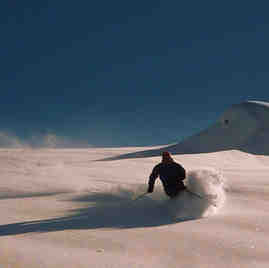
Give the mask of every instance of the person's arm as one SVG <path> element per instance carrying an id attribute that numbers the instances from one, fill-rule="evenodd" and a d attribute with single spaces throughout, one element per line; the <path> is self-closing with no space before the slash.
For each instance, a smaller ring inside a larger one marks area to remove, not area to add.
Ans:
<path id="1" fill-rule="evenodd" d="M 181 180 L 184 180 L 186 177 L 186 171 L 183 167 L 182 165 L 181 167 L 181 165 L 177 163 L 178 169 L 178 175 Z"/>
<path id="2" fill-rule="evenodd" d="M 151 174 L 149 178 L 148 187 L 148 191 L 146 192 L 151 193 L 152 193 L 154 189 L 154 185 L 156 180 L 159 175 L 159 170 L 158 165 L 154 167 Z"/>
<path id="3" fill-rule="evenodd" d="M 186 171 L 182 166 L 182 172 L 181 170 L 182 174 L 182 180 L 186 179 Z"/>

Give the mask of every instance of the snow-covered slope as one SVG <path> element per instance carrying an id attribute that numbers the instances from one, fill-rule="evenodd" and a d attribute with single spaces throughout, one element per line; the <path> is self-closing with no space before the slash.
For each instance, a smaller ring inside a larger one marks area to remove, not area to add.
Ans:
<path id="1" fill-rule="evenodd" d="M 30 268 L 78 267 L 109 268 L 140 267 L 170 268 L 187 267 L 199 268 L 268 267 L 269 203 L 268 172 L 269 159 L 263 155 L 261 162 L 260 157 L 235 150 L 215 153 L 175 155 L 175 160 L 183 165 L 188 171 L 190 187 L 204 193 L 210 193 L 222 190 L 220 176 L 209 170 L 218 170 L 226 178 L 229 190 L 226 194 L 226 201 L 217 213 L 212 214 L 207 203 L 185 193 L 176 200 L 169 200 L 165 195 L 158 180 L 154 193 L 135 201 L 132 199 L 133 195 L 142 193 L 146 190 L 148 177 L 153 167 L 161 158 L 143 158 L 114 161 L 94 161 L 95 159 L 119 155 L 125 152 L 138 149 L 122 148 L 120 149 L 49 149 L 45 150 L 17 149 L 0 150 L 1 185 L 0 190 L 0 266 L 15 268 L 25 267 Z M 204 213 L 210 216 L 202 219 Z"/>
<path id="2" fill-rule="evenodd" d="M 189 153 L 200 153 L 236 149 L 251 153 L 262 154 L 269 154 L 269 142 L 265 137 L 269 135 L 269 103 L 249 101 L 240 104 L 234 105 L 222 114 L 218 121 L 209 128 L 195 136 L 191 137 L 171 148 L 174 152 Z"/>
<path id="3" fill-rule="evenodd" d="M 269 103 L 266 102 L 250 101 L 249 101 L 234 105 L 225 111 L 215 123 L 207 129 L 193 136 L 189 137 L 177 144 L 151 150 L 141 151 L 134 153 L 121 155 L 113 159 L 120 159 L 142 157 L 146 157 L 159 156 L 162 150 L 167 150 L 174 154 L 182 154 L 205 153 L 229 150 L 239 150 L 250 153 L 266 155 L 269 155 Z M 112 160 L 111 158 L 107 160 Z"/>

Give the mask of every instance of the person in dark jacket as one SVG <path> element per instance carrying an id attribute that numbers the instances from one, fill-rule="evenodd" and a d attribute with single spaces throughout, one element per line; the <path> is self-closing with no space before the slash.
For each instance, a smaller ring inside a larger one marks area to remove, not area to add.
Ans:
<path id="1" fill-rule="evenodd" d="M 153 169 L 151 174 L 149 178 L 148 187 L 148 193 L 152 193 L 154 189 L 154 185 L 157 178 L 160 177 L 160 179 L 164 188 L 165 193 L 171 198 L 173 198 L 177 196 L 180 192 L 186 189 L 185 184 L 184 186 L 183 180 L 185 179 L 186 175 L 185 169 L 179 164 L 175 162 L 169 152 L 163 152 L 162 155 L 162 162 L 156 165 Z"/>

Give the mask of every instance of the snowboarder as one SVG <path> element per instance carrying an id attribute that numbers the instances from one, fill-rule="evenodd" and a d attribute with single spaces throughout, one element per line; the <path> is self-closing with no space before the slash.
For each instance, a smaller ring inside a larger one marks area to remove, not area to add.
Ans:
<path id="1" fill-rule="evenodd" d="M 185 179 L 186 175 L 185 169 L 179 164 L 174 161 L 170 153 L 168 152 L 162 152 L 162 162 L 156 165 L 153 169 L 151 175 L 150 175 L 148 184 L 149 184 L 147 193 L 153 193 L 155 181 L 158 177 L 159 176 L 164 188 L 165 193 L 171 198 L 173 198 L 177 196 L 180 192 L 186 189 L 185 184 L 184 186 L 183 180 Z"/>

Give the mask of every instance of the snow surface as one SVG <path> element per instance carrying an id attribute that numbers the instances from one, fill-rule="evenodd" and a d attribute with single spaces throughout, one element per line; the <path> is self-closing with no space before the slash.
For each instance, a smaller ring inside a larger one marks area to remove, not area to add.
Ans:
<path id="1" fill-rule="evenodd" d="M 141 267 L 171 268 L 186 267 L 191 268 L 268 267 L 269 261 L 268 251 L 269 245 L 269 184 L 268 180 L 269 166 L 269 156 L 258 154 L 258 149 L 269 146 L 265 139 L 261 140 L 262 146 L 256 138 L 267 132 L 266 128 L 267 108 L 265 104 L 254 102 L 235 106 L 228 110 L 213 128 L 190 138 L 206 140 L 211 150 L 220 143 L 228 150 L 198 153 L 175 154 L 178 145 L 174 145 L 174 159 L 185 167 L 188 175 L 187 184 L 190 189 L 202 195 L 216 195 L 213 204 L 187 193 L 172 201 L 166 197 L 158 179 L 155 192 L 137 200 L 133 199 L 146 191 L 148 177 L 154 165 L 160 161 L 160 156 L 148 156 L 162 150 L 157 148 L 144 148 L 146 158 L 141 157 L 141 148 L 38 149 L 24 148 L 0 150 L 1 183 L 0 188 L 0 207 L 1 211 L 0 228 L 0 267 L 25 267 L 29 268 L 44 267 L 118 267 Z M 212 141 L 213 133 L 220 133 L 216 125 L 225 128 L 231 137 L 219 136 Z M 256 148 L 255 154 L 247 153 L 248 148 Z M 240 144 L 237 148 L 226 148 L 227 144 L 234 146 Z M 229 121 L 228 126 L 223 122 L 226 117 Z M 111 161 L 99 161 L 103 159 L 118 159 Z M 132 153 L 130 158 L 126 158 L 127 153 Z M 119 159 L 124 154 L 125 158 Z"/>
<path id="2" fill-rule="evenodd" d="M 0 205 L 1 209 L 0 244 L 0 263 L 4 267 L 218 267 L 268 267 L 269 229 L 269 186 L 268 182 L 269 164 L 269 157 L 253 155 L 234 150 L 214 153 L 189 155 L 177 155 L 174 159 L 186 167 L 190 178 L 201 178 L 208 185 L 222 189 L 218 183 L 214 183 L 214 178 L 218 180 L 221 176 L 213 176 L 218 170 L 226 179 L 226 200 L 219 209 L 207 205 L 196 197 L 182 196 L 176 201 L 170 200 L 165 196 L 159 182 L 154 193 L 136 201 L 132 201 L 132 197 L 145 191 L 148 176 L 153 166 L 159 161 L 159 157 L 131 159 L 103 162 L 94 160 L 98 158 L 108 157 L 125 152 L 118 149 L 107 149 L 67 150 L 61 149 L 37 150 L 9 149 L 0 151 L 1 169 Z M 219 191 L 205 186 L 204 191 Z"/>

